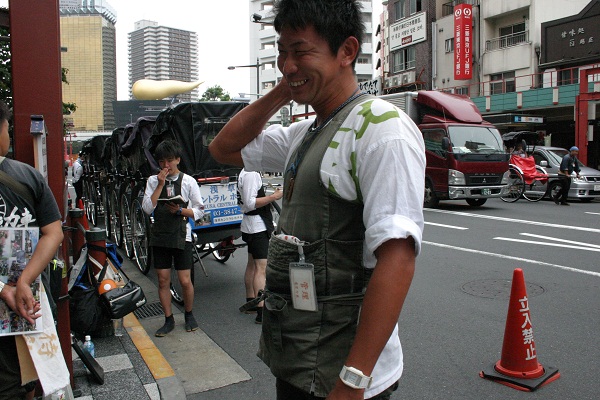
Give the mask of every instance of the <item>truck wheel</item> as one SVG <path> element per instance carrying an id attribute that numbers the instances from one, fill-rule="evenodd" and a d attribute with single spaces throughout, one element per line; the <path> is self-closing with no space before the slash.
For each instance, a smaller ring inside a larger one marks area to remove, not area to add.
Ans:
<path id="1" fill-rule="evenodd" d="M 439 200 L 436 195 L 434 190 L 433 185 L 430 180 L 426 180 L 425 185 L 424 206 L 425 207 L 430 208 L 434 208 L 438 206 L 439 202 Z"/>
<path id="2" fill-rule="evenodd" d="M 485 199 L 466 199 L 466 201 L 470 206 L 477 207 L 481 206 L 486 203 L 487 199 L 483 198 Z"/>

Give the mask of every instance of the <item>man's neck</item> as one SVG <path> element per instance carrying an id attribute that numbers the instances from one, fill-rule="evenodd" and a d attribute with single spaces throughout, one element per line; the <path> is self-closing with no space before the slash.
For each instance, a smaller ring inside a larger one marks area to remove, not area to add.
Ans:
<path id="1" fill-rule="evenodd" d="M 348 86 L 326 102 L 323 106 L 313 106 L 317 116 L 316 120 L 317 126 L 323 124 L 330 116 L 334 112 L 345 102 L 359 90 L 356 84 Z"/>

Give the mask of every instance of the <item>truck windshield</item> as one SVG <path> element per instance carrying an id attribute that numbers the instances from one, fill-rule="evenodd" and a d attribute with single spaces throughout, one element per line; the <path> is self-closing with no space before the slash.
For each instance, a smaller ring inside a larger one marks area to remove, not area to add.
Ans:
<path id="1" fill-rule="evenodd" d="M 497 129 L 483 126 L 449 126 L 448 131 L 452 145 L 452 152 L 456 154 L 491 154 L 504 153 L 502 139 Z"/>

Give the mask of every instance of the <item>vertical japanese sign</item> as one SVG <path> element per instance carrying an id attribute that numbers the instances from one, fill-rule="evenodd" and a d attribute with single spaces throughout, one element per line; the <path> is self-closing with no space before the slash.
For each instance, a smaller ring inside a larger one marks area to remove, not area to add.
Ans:
<path id="1" fill-rule="evenodd" d="M 467 80 L 472 78 L 472 35 L 472 5 L 468 4 L 460 4 L 454 7 L 454 41 L 455 45 L 454 54 L 454 80 Z"/>

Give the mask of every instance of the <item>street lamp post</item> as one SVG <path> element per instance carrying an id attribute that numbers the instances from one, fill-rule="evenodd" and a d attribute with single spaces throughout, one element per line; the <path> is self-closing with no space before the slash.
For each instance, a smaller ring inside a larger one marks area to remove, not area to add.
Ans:
<path id="1" fill-rule="evenodd" d="M 233 70 L 237 68 L 256 68 L 256 93 L 260 95 L 260 80 L 259 69 L 262 64 L 260 64 L 258 57 L 256 60 L 256 64 L 247 65 L 231 66 L 228 67 L 229 70 Z"/>

